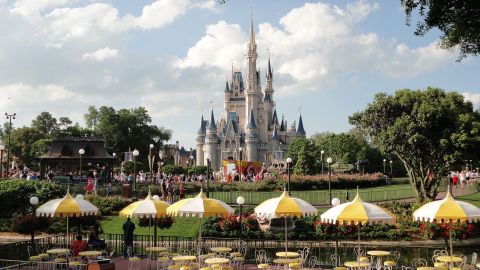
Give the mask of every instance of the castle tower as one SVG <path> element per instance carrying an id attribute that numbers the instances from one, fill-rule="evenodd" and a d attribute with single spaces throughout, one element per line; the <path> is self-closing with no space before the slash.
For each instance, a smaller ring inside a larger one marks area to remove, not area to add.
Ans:
<path id="1" fill-rule="evenodd" d="M 247 125 L 245 134 L 246 136 L 245 140 L 247 151 L 247 161 L 258 161 L 257 152 L 259 139 L 258 138 L 257 132 L 257 128 L 254 117 L 253 110 L 251 108 L 249 120 Z"/>
<path id="2" fill-rule="evenodd" d="M 262 95 L 258 80 L 259 76 L 256 65 L 256 61 L 258 56 L 257 51 L 257 46 L 255 40 L 253 24 L 253 15 L 251 15 L 250 34 L 249 42 L 247 46 L 248 71 L 247 76 L 247 86 L 245 94 L 245 102 L 246 106 L 245 115 L 245 119 L 249 119 L 249 113 L 253 110 L 253 118 L 257 119 L 258 104 L 261 100 Z"/>
<path id="3" fill-rule="evenodd" d="M 211 163 L 211 168 L 214 169 L 218 168 L 217 163 L 218 163 L 217 158 L 217 145 L 218 143 L 217 128 L 214 117 L 213 109 L 212 107 L 210 120 L 206 128 L 206 134 L 204 148 L 204 162 L 205 166 L 207 163 L 207 159 L 210 159 Z"/>
<path id="4" fill-rule="evenodd" d="M 206 125 L 202 114 L 201 120 L 201 124 L 199 130 L 197 131 L 196 144 L 196 166 L 204 166 L 204 154 L 203 147 L 205 142 L 206 130 L 205 123 Z"/>
<path id="5" fill-rule="evenodd" d="M 265 109 L 266 118 L 268 119 L 267 122 L 268 123 L 267 128 L 268 131 L 271 131 L 273 126 L 273 122 L 277 116 L 276 115 L 276 110 L 274 116 L 272 111 L 275 106 L 275 102 L 273 100 L 273 93 L 274 91 L 272 83 L 273 83 L 273 75 L 270 62 L 270 56 L 269 56 L 267 69 L 266 76 L 266 88 L 265 86 L 263 101 Z M 278 119 L 276 119 L 277 125 L 278 123 Z"/>
<path id="6" fill-rule="evenodd" d="M 299 120 L 298 127 L 296 132 L 298 137 L 306 138 L 304 137 L 306 137 L 306 133 L 303 125 L 303 122 L 301 114 L 300 115 Z"/>
<path id="7" fill-rule="evenodd" d="M 228 113 L 229 109 L 230 106 L 229 106 L 231 95 L 232 97 L 232 91 L 229 86 L 228 80 L 227 79 L 224 93 L 224 108 L 227 113 Z"/>

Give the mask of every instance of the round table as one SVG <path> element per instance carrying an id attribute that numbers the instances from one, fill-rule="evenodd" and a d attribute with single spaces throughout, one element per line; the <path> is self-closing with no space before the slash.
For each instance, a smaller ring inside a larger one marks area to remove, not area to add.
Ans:
<path id="1" fill-rule="evenodd" d="M 95 257 L 99 256 L 103 253 L 100 251 L 83 251 L 78 253 L 79 256 L 83 256 L 87 257 L 89 261 Z"/>
<path id="2" fill-rule="evenodd" d="M 210 249 L 210 250 L 216 253 L 222 253 L 231 252 L 232 250 L 232 248 L 228 247 L 213 247 L 211 248 Z"/>
<path id="3" fill-rule="evenodd" d="M 183 256 L 176 256 L 171 259 L 174 261 L 193 261 L 197 259 L 195 256 L 190 256 L 187 255 Z"/>
<path id="4" fill-rule="evenodd" d="M 372 251 L 368 251 L 367 254 L 374 257 L 377 257 L 376 264 L 378 270 L 382 265 L 382 257 L 387 256 L 389 256 L 391 253 L 389 251 L 375 250 L 370 250 Z"/>
<path id="5" fill-rule="evenodd" d="M 366 268 L 370 266 L 370 263 L 366 262 L 350 261 L 344 263 L 345 266 L 351 268 Z"/>
<path id="6" fill-rule="evenodd" d="M 210 265 L 211 264 L 226 264 L 230 262 L 231 261 L 227 258 L 213 257 L 215 258 L 209 258 L 205 260 L 205 263 Z"/>
<path id="7" fill-rule="evenodd" d="M 436 257 L 436 259 L 441 262 L 451 263 L 462 262 L 463 260 L 463 258 L 462 257 L 452 256 L 440 256 Z"/>
<path id="8" fill-rule="evenodd" d="M 146 247 L 146 251 L 151 252 L 163 252 L 167 251 L 167 248 L 165 247 Z"/>
<path id="9" fill-rule="evenodd" d="M 293 258 L 301 256 L 296 252 L 277 252 L 276 255 L 277 257 L 286 258 Z"/>
<path id="10" fill-rule="evenodd" d="M 417 270 L 437 270 L 437 268 L 435 267 L 418 267 Z"/>
<path id="11" fill-rule="evenodd" d="M 50 249 L 46 251 L 46 253 L 54 255 L 61 255 L 69 253 L 71 251 L 68 249 L 60 248 L 56 248 L 54 249 Z"/>

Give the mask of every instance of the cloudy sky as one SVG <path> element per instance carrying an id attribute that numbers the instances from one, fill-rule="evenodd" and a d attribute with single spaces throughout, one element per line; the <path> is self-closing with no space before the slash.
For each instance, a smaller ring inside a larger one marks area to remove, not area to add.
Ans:
<path id="1" fill-rule="evenodd" d="M 0 0 L 0 109 L 8 113 L 17 112 L 16 126 L 29 125 L 32 119 L 42 111 L 50 111 L 55 117 L 67 116 L 83 125 L 83 116 L 89 105 L 112 106 L 117 109 L 143 106 L 147 108 L 156 124 L 173 130 L 173 141 L 179 140 L 181 145 L 192 148 L 202 112 L 208 114 L 211 100 L 217 116 L 223 114 L 223 89 L 232 65 L 245 71 L 245 55 L 251 8 L 253 12 L 259 57 L 259 67 L 264 74 L 266 61 L 270 52 L 274 73 L 274 83 L 277 112 L 284 115 L 290 123 L 297 120 L 300 106 L 308 136 L 323 131 L 347 131 L 350 127 L 347 119 L 352 113 L 363 109 L 378 91 L 391 93 L 400 88 L 422 88 L 433 86 L 461 92 L 478 107 L 480 103 L 480 58 L 470 57 L 457 64 L 457 53 L 438 50 L 434 44 L 440 33 L 433 31 L 423 38 L 413 36 L 414 28 L 405 25 L 405 18 L 398 1 L 333 1 L 311 2 L 279 0 L 231 0 L 222 6 L 211 0 L 125 0 L 121 1 L 67 0 Z"/>

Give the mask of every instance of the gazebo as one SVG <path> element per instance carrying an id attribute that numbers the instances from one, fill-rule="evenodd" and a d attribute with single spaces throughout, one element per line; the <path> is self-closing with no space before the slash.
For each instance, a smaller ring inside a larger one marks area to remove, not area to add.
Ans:
<path id="1" fill-rule="evenodd" d="M 46 171 L 52 170 L 53 166 L 58 171 L 66 170 L 71 171 L 79 171 L 80 167 L 80 158 L 82 159 L 82 164 L 83 171 L 90 164 L 98 165 L 104 167 L 105 176 L 107 179 L 111 177 L 113 172 L 113 166 L 117 159 L 108 153 L 105 147 L 105 140 L 97 138 L 73 137 L 67 138 L 60 138 L 53 140 L 50 150 L 36 159 L 40 161 L 40 178 L 44 178 Z M 80 156 L 79 152 L 80 148 L 84 150 L 84 154 Z"/>

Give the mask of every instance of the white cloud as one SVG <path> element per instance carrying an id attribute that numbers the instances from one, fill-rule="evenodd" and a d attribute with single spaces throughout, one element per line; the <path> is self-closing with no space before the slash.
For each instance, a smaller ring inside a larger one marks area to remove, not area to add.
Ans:
<path id="1" fill-rule="evenodd" d="M 82 59 L 85 60 L 93 60 L 99 62 L 103 61 L 110 58 L 116 57 L 118 54 L 118 50 L 114 49 L 110 49 L 108 46 L 91 53 L 87 53 L 82 56 Z"/>
<path id="2" fill-rule="evenodd" d="M 144 7 L 141 16 L 135 18 L 134 23 L 135 27 L 142 29 L 148 29 L 159 28 L 170 23 L 174 21 L 176 17 L 180 16 L 185 14 L 189 7 L 191 1 L 185 0 L 157 0 L 151 4 Z"/>
<path id="3" fill-rule="evenodd" d="M 356 72 L 377 72 L 389 77 L 399 77 L 414 76 L 437 69 L 452 61 L 455 56 L 451 53 L 438 49 L 433 43 L 423 47 L 410 48 L 404 44 L 384 39 L 372 32 L 361 32 L 357 26 L 372 13 L 379 9 L 378 4 L 361 0 L 343 7 L 323 3 L 308 3 L 292 10 L 279 20 L 280 27 L 276 27 L 269 23 L 261 23 L 256 34 L 259 57 L 259 67 L 265 68 L 266 51 L 269 47 L 276 74 L 276 84 L 279 94 L 290 92 L 300 93 L 306 90 L 319 90 L 326 86 L 333 86 L 339 76 Z M 205 34 L 188 52 L 185 57 L 174 62 L 175 66 L 183 69 L 204 66 L 216 67 L 224 70 L 228 68 L 231 59 L 245 67 L 243 53 L 246 49 L 247 33 L 235 24 L 220 21 L 215 24 L 207 26 Z M 278 80 L 282 80 L 282 84 L 278 84 Z"/>
<path id="4" fill-rule="evenodd" d="M 480 93 L 464 92 L 462 94 L 468 102 L 469 101 L 473 103 L 474 108 L 479 108 L 480 106 Z"/>
<path id="5" fill-rule="evenodd" d="M 19 14 L 27 17 L 32 16 L 38 16 L 43 11 L 49 8 L 57 7 L 58 6 L 62 6 L 68 3 L 75 1 L 76 0 L 17 0 L 14 4 L 10 11 L 14 14 Z"/>

